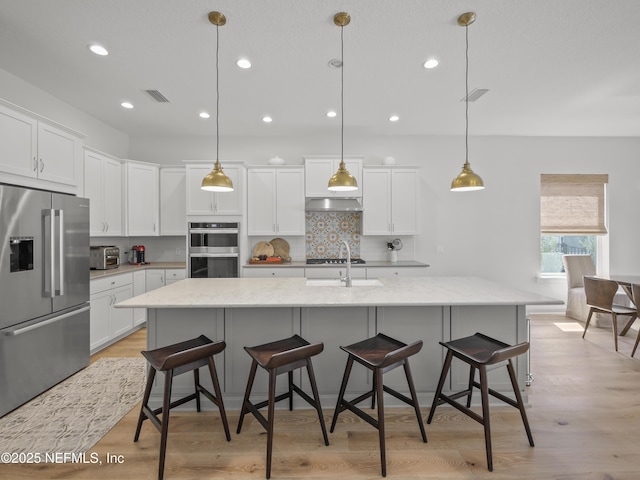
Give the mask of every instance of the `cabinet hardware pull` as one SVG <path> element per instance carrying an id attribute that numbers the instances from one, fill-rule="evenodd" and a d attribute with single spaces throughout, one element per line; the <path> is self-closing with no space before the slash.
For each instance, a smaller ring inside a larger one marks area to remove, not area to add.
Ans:
<path id="1" fill-rule="evenodd" d="M 36 157 L 33 157 L 33 171 L 37 171 L 38 167 L 38 161 Z"/>
<path id="2" fill-rule="evenodd" d="M 45 165 L 42 159 L 40 159 L 40 172 L 42 173 L 44 169 Z"/>

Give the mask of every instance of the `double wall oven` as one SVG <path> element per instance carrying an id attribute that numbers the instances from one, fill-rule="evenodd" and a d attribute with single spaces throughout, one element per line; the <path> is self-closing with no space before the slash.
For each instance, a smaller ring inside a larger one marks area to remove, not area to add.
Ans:
<path id="1" fill-rule="evenodd" d="M 223 222 L 218 223 L 202 222 L 190 222 L 189 227 L 189 248 L 188 273 L 190 278 L 231 278 L 239 276 L 239 223 Z"/>

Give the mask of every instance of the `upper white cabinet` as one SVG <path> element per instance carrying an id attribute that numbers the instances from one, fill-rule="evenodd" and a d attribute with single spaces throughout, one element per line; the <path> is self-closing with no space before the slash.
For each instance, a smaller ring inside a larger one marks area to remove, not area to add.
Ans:
<path id="1" fill-rule="evenodd" d="M 244 168 L 241 165 L 226 163 L 222 165 L 224 173 L 232 180 L 234 187 L 234 191 L 221 193 L 217 193 L 201 190 L 202 179 L 212 170 L 213 162 L 205 164 L 192 164 L 186 166 L 186 203 L 187 215 L 242 215 L 243 177 Z"/>
<path id="2" fill-rule="evenodd" d="M 186 235 L 186 172 L 184 167 L 164 167 L 160 169 L 160 235 Z"/>
<path id="3" fill-rule="evenodd" d="M 10 104 L 0 103 L 0 178 L 5 181 L 31 187 L 43 188 L 70 193 L 78 193 L 78 187 L 82 182 L 82 135 L 70 129 L 38 117 L 34 114 Z"/>
<path id="4" fill-rule="evenodd" d="M 125 190 L 126 194 L 125 201 L 126 230 L 125 235 L 132 236 L 159 236 L 159 167 L 153 164 L 129 162 L 125 166 Z"/>
<path id="5" fill-rule="evenodd" d="M 122 166 L 119 160 L 85 147 L 84 156 L 84 196 L 90 199 L 90 236 L 122 236 Z"/>
<path id="6" fill-rule="evenodd" d="M 418 168 L 394 167 L 366 167 L 363 173 L 363 234 L 368 235 L 412 235 L 417 234 L 418 188 Z"/>
<path id="7" fill-rule="evenodd" d="M 304 167 L 251 167 L 248 171 L 248 235 L 305 235 L 304 186 Z"/>
<path id="8" fill-rule="evenodd" d="M 332 192 L 327 189 L 329 180 L 336 172 L 340 164 L 340 156 L 304 156 L 305 172 L 305 197 L 346 197 L 357 198 L 362 197 L 362 185 L 363 157 L 359 156 L 344 156 L 344 160 L 346 168 L 355 178 L 359 186 L 358 190 L 351 192 Z"/>

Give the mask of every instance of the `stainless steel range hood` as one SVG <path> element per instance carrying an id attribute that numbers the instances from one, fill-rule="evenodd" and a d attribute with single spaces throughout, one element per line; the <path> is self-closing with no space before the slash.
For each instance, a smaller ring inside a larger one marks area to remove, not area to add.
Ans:
<path id="1" fill-rule="evenodd" d="M 328 198 L 307 198 L 306 200 L 305 211 L 310 212 L 330 212 L 334 211 L 341 212 L 363 212 L 363 207 L 359 199 L 355 198 L 336 198 L 330 197 Z"/>

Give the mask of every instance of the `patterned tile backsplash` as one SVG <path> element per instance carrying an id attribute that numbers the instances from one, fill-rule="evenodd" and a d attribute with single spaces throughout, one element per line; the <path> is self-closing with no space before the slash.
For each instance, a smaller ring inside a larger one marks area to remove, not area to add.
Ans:
<path id="1" fill-rule="evenodd" d="M 340 247 L 345 239 L 349 245 L 352 257 L 356 258 L 360 257 L 360 247 L 362 216 L 362 212 L 307 212 L 305 216 L 306 226 L 306 258 L 336 258 L 340 256 Z"/>

